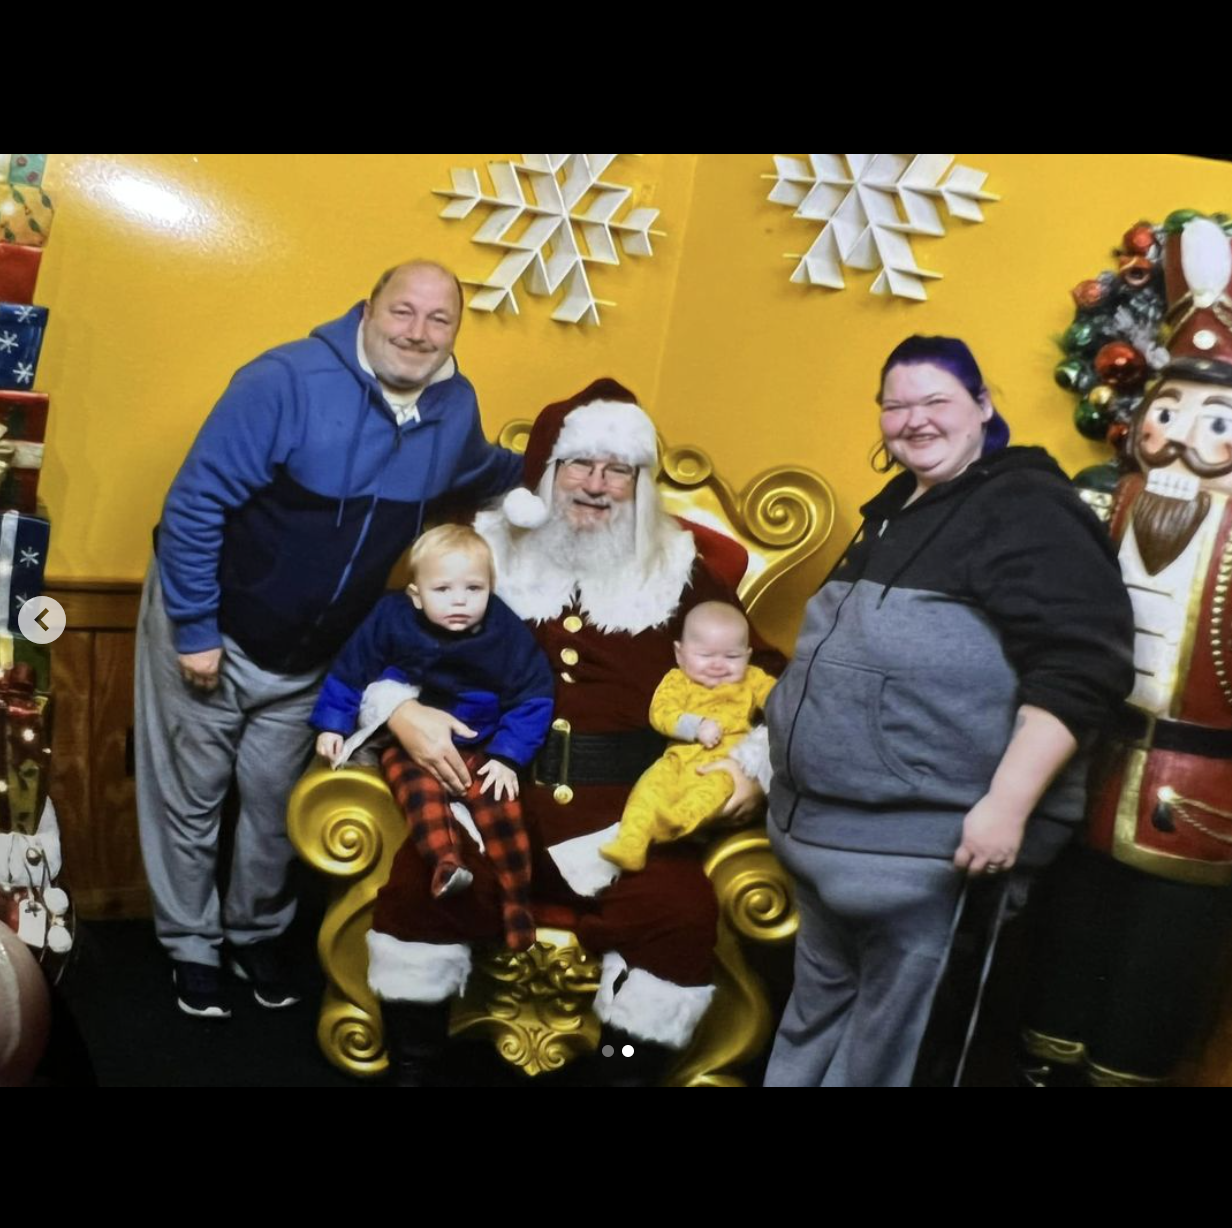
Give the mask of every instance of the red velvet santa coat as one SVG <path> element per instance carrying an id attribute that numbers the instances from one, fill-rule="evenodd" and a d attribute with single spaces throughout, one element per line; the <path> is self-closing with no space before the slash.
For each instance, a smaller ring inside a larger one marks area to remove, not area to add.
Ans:
<path id="1" fill-rule="evenodd" d="M 703 844 L 688 842 L 655 846 L 644 871 L 623 876 L 592 897 L 572 890 L 553 857 L 566 842 L 607 829 L 618 821 L 633 781 L 624 784 L 571 784 L 567 800 L 549 783 L 523 785 L 523 809 L 534 852 L 532 890 L 540 923 L 574 928 L 583 944 L 596 954 L 617 950 L 630 965 L 678 986 L 700 986 L 710 982 L 717 912 L 713 891 L 702 869 Z M 648 729 L 650 703 L 658 683 L 675 664 L 673 648 L 686 614 L 694 606 L 709 599 L 739 603 L 733 591 L 696 554 L 691 536 L 682 533 L 658 582 L 632 596 L 645 599 L 631 621 L 650 621 L 668 589 L 676 595 L 664 602 L 663 621 L 636 630 L 611 628 L 582 603 L 559 606 L 552 596 L 552 577 L 530 576 L 525 601 L 504 562 L 500 538 L 494 541 L 501 595 L 517 613 L 532 617 L 554 603 L 558 608 L 530 624 L 557 677 L 555 720 L 567 720 L 573 734 L 611 734 Z M 468 841 L 462 857 L 476 879 L 468 891 L 436 901 L 427 892 L 428 872 L 409 841 L 397 855 L 389 883 L 378 898 L 373 930 L 405 942 L 448 943 L 495 939 L 500 933 L 500 892 L 489 864 Z M 775 651 L 757 644 L 753 662 L 777 674 L 783 661 Z M 502 532 L 480 518 L 476 525 L 489 536 Z"/>

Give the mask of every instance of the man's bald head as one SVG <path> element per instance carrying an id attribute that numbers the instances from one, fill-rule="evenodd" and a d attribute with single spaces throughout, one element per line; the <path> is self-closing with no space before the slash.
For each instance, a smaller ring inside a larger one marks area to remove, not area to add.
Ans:
<path id="1" fill-rule="evenodd" d="M 390 268 L 381 274 L 374 286 L 369 297 L 369 303 L 374 304 L 388 284 L 400 273 L 414 271 L 427 271 L 435 273 L 452 284 L 456 293 L 456 304 L 458 319 L 460 324 L 464 302 L 461 283 L 455 273 L 438 262 L 416 258 Z"/>

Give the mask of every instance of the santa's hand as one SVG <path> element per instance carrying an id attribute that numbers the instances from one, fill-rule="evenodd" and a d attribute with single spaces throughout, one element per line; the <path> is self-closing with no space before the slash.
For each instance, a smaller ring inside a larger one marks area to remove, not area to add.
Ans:
<path id="1" fill-rule="evenodd" d="M 497 801 L 502 800 L 502 794 L 510 799 L 517 799 L 519 791 L 519 784 L 516 772 L 508 766 L 495 759 L 491 759 L 477 770 L 477 774 L 483 781 L 479 791 L 482 795 L 491 787 L 493 791 L 493 798 Z"/>
<path id="2" fill-rule="evenodd" d="M 697 732 L 697 741 L 708 749 L 713 749 L 721 740 L 723 731 L 720 725 L 710 718 L 705 718 L 700 722 Z"/>
<path id="3" fill-rule="evenodd" d="M 759 784 L 747 775 L 735 759 L 725 758 L 696 768 L 697 774 L 706 775 L 715 771 L 725 771 L 733 778 L 734 791 L 717 816 L 721 826 L 737 826 L 756 818 L 764 805 L 765 795 Z"/>
<path id="4" fill-rule="evenodd" d="M 321 732 L 316 741 L 316 753 L 327 760 L 331 765 L 335 765 L 343 747 L 344 739 L 340 734 L 331 732 Z"/>
<path id="5" fill-rule="evenodd" d="M 189 654 L 179 654 L 178 660 L 181 676 L 186 683 L 196 689 L 207 692 L 217 689 L 223 652 L 222 647 Z"/>
<path id="6" fill-rule="evenodd" d="M 399 706 L 388 719 L 387 725 L 414 763 L 432 776 L 449 792 L 461 796 L 471 786 L 471 777 L 453 741 L 454 734 L 469 740 L 475 738 L 477 733 L 447 712 L 424 706 L 412 699 Z"/>

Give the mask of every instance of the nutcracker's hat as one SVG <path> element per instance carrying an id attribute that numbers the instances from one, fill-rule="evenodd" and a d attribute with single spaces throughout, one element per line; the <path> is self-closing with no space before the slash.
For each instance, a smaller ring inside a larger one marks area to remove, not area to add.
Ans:
<path id="1" fill-rule="evenodd" d="M 1167 236 L 1164 255 L 1165 285 L 1169 307 L 1165 320 L 1165 341 L 1170 357 L 1162 375 L 1208 383 L 1232 385 L 1232 241 L 1218 223 L 1201 216 L 1189 220 L 1179 232 Z"/>

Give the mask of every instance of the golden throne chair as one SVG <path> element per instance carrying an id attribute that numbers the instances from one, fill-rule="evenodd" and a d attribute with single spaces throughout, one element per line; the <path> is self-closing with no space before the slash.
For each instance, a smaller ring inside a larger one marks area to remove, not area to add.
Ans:
<path id="1" fill-rule="evenodd" d="M 288 803 L 290 840 L 304 860 L 334 881 L 317 945 L 327 984 L 318 1022 L 318 1041 L 327 1059 L 348 1074 L 373 1077 L 387 1070 L 378 1002 L 368 987 L 366 937 L 377 892 L 387 879 L 395 852 L 406 836 L 405 821 L 376 767 L 347 767 L 334 772 L 318 759 L 300 780 Z M 717 836 L 704 863 L 719 900 L 716 995 L 690 1047 L 675 1062 L 666 1082 L 675 1086 L 740 1086 L 742 1081 L 731 1072 L 756 1057 L 770 1037 L 773 1022 L 762 982 L 748 959 L 758 945 L 789 943 L 798 925 L 789 879 L 772 855 L 763 828 L 759 825 Z M 530 1076 L 557 1069 L 598 1046 L 601 1025 L 589 1006 L 599 983 L 601 960 L 584 950 L 570 931 L 541 924 L 531 950 L 515 954 L 499 948 L 477 949 L 468 989 L 452 1010 L 450 1036 L 487 1038 L 510 1064 Z M 821 549 L 833 528 L 835 497 L 823 478 L 803 468 L 779 467 L 763 472 L 737 494 L 715 473 L 708 455 L 697 447 L 664 448 L 659 484 L 666 505 L 673 514 L 733 537 L 746 550 L 749 560 L 738 590 L 754 624 L 771 606 L 784 578 Z M 506 446 L 523 451 L 530 422 L 509 423 L 499 439 Z"/>

